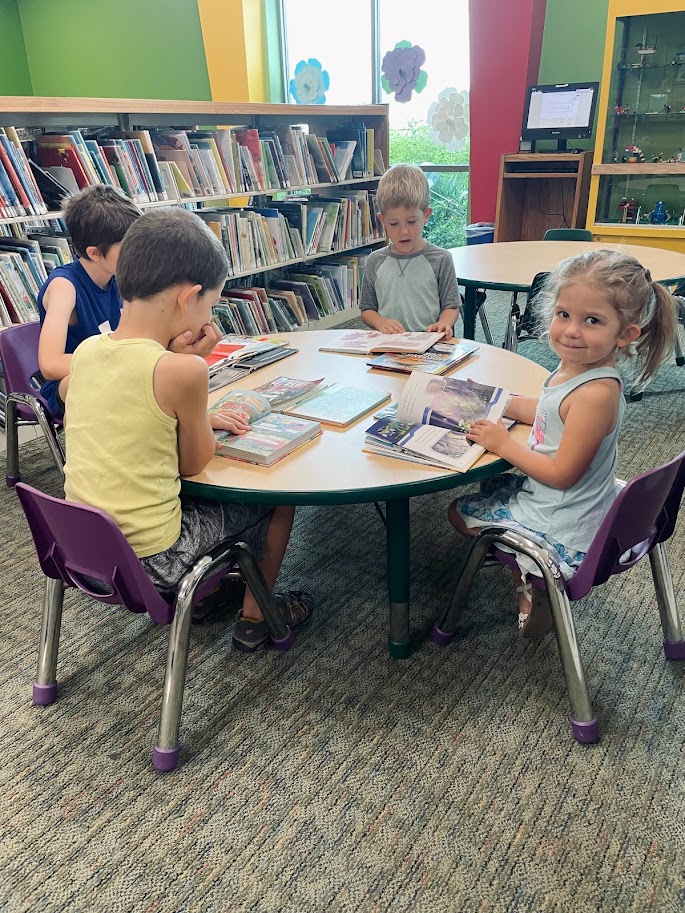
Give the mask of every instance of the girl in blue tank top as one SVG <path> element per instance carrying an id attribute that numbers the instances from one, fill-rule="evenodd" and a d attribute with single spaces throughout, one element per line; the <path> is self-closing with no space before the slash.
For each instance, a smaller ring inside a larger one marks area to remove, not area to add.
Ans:
<path id="1" fill-rule="evenodd" d="M 468 437 L 510 463 L 524 475 L 506 475 L 483 482 L 480 493 L 457 498 L 449 508 L 450 521 L 463 535 L 474 536 L 480 526 L 498 523 L 521 530 L 552 553 L 565 579 L 573 576 L 619 489 L 615 477 L 617 442 L 625 405 L 616 361 L 629 353 L 636 357 L 639 384 L 648 383 L 673 345 L 676 331 L 676 308 L 672 296 L 631 256 L 607 250 L 590 251 L 565 261 L 549 276 L 535 306 L 560 364 L 544 383 L 540 400 L 513 396 L 505 416 L 533 427 L 525 446 L 512 438 L 500 420 L 497 424 L 485 420 L 474 422 Z M 535 567 L 524 555 L 516 557 L 521 571 L 515 574 L 519 608 L 519 629 L 529 637 L 547 630 L 550 617 L 531 613 L 531 587 L 524 577 Z"/>

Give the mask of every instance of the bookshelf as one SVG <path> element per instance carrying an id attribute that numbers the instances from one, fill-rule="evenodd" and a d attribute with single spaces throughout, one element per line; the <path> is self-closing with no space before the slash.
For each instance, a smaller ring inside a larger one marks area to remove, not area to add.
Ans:
<path id="1" fill-rule="evenodd" d="M 152 134 L 167 131 L 214 131 L 218 128 L 243 128 L 269 131 L 293 126 L 300 133 L 327 138 L 329 131 L 365 125 L 368 142 L 373 135 L 373 147 L 367 155 L 367 164 L 377 149 L 388 162 L 388 105 L 334 106 L 234 103 L 114 98 L 0 96 L 0 127 L 14 127 L 23 145 L 38 141 L 45 134 L 66 134 L 79 129 L 87 137 L 99 138 L 134 131 L 148 131 Z M 300 191 L 302 200 L 307 198 L 305 191 L 324 197 L 332 197 L 375 188 L 378 180 L 372 173 L 349 172 L 338 181 L 313 180 L 311 169 L 303 181 L 290 180 L 288 187 L 258 185 L 236 187 L 234 192 L 185 195 L 179 199 L 134 199 L 141 209 L 171 205 L 190 205 L 210 220 L 212 211 L 227 207 L 237 209 L 249 203 L 261 208 L 278 205 L 271 200 Z M 249 268 L 233 268 L 229 279 L 264 278 L 264 274 L 292 266 L 344 254 L 384 242 L 371 218 L 365 223 L 373 229 L 363 239 L 354 234 L 351 243 L 335 244 L 331 250 L 296 250 L 295 255 L 257 259 L 257 265 Z M 0 216 L 0 226 L 12 226 L 11 233 L 22 238 L 38 225 L 61 217 L 61 211 L 54 208 L 39 215 L 24 213 Z M 343 310 L 327 316 L 326 324 L 333 325 L 358 314 L 357 310 Z M 317 320 L 312 325 L 321 326 Z"/>
<path id="2" fill-rule="evenodd" d="M 330 130 L 361 124 L 373 131 L 373 149 L 380 151 L 384 162 L 388 162 L 388 105 L 336 106 L 234 103 L 115 98 L 13 96 L 0 96 L 0 127 L 16 128 L 19 139 L 24 147 L 46 133 L 66 134 L 76 130 L 95 137 L 138 130 L 156 131 L 213 130 L 218 127 L 267 128 L 300 124 L 304 132 L 326 137 Z M 185 195 L 181 200 L 135 200 L 141 209 L 178 204 L 191 206 L 204 214 L 221 204 L 237 207 L 249 202 L 263 207 L 285 192 L 306 191 L 326 195 L 342 192 L 375 188 L 378 178 L 367 174 L 362 177 L 348 176 L 343 180 L 328 182 L 310 179 L 300 183 L 292 181 L 286 191 L 282 188 L 238 189 L 234 192 Z M 278 263 L 261 264 L 251 269 L 234 269 L 228 284 L 236 280 L 242 289 L 251 276 L 255 279 L 254 285 L 268 285 L 272 277 L 278 277 L 280 270 L 343 256 L 352 257 L 362 248 L 385 243 L 382 236 L 324 251 L 305 252 L 303 256 L 282 258 Z M 62 217 L 61 210 L 54 208 L 40 214 L 0 215 L 0 236 L 24 238 L 38 227 Z M 310 316 L 299 329 L 325 329 L 359 315 L 358 307 L 346 307 L 330 313 L 320 313 L 318 321 Z M 4 385 L 0 368 L 0 425 L 4 424 Z"/>

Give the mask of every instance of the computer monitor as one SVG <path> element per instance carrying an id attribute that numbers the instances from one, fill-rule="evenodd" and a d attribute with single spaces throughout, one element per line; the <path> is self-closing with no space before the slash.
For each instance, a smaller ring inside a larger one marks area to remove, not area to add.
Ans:
<path id="1" fill-rule="evenodd" d="M 599 82 L 585 82 L 550 85 L 528 86 L 525 103 L 521 139 L 531 142 L 531 151 L 535 150 L 535 141 L 545 139 L 557 140 L 558 151 L 566 150 L 567 139 L 582 139 L 591 137 L 599 87 Z"/>

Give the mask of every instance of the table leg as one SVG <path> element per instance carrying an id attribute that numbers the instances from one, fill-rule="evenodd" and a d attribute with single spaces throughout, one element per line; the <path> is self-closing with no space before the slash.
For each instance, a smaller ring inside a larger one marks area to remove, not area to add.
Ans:
<path id="1" fill-rule="evenodd" d="M 394 658 L 406 658 L 410 654 L 409 605 L 410 577 L 410 532 L 409 499 L 399 499 L 386 502 L 387 565 L 390 614 L 390 628 L 388 646 L 390 655 Z"/>
<path id="2" fill-rule="evenodd" d="M 477 291 L 476 287 L 469 286 L 465 286 L 464 302 L 462 315 L 464 328 L 464 338 L 471 339 L 475 339 L 476 304 L 477 296 Z"/>

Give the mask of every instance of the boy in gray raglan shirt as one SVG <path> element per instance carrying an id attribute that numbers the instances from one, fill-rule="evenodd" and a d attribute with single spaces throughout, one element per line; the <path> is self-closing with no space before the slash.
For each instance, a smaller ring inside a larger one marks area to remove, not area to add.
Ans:
<path id="1" fill-rule="evenodd" d="M 413 165 L 395 165 L 380 179 L 377 196 L 382 221 L 390 246 L 370 254 L 365 266 L 360 305 L 363 321 L 372 329 L 385 333 L 416 331 L 444 332 L 448 338 L 453 335 L 453 327 L 459 315 L 460 299 L 452 257 L 449 252 L 425 241 L 422 235 L 423 226 L 430 215 L 428 182 L 421 169 Z"/>

